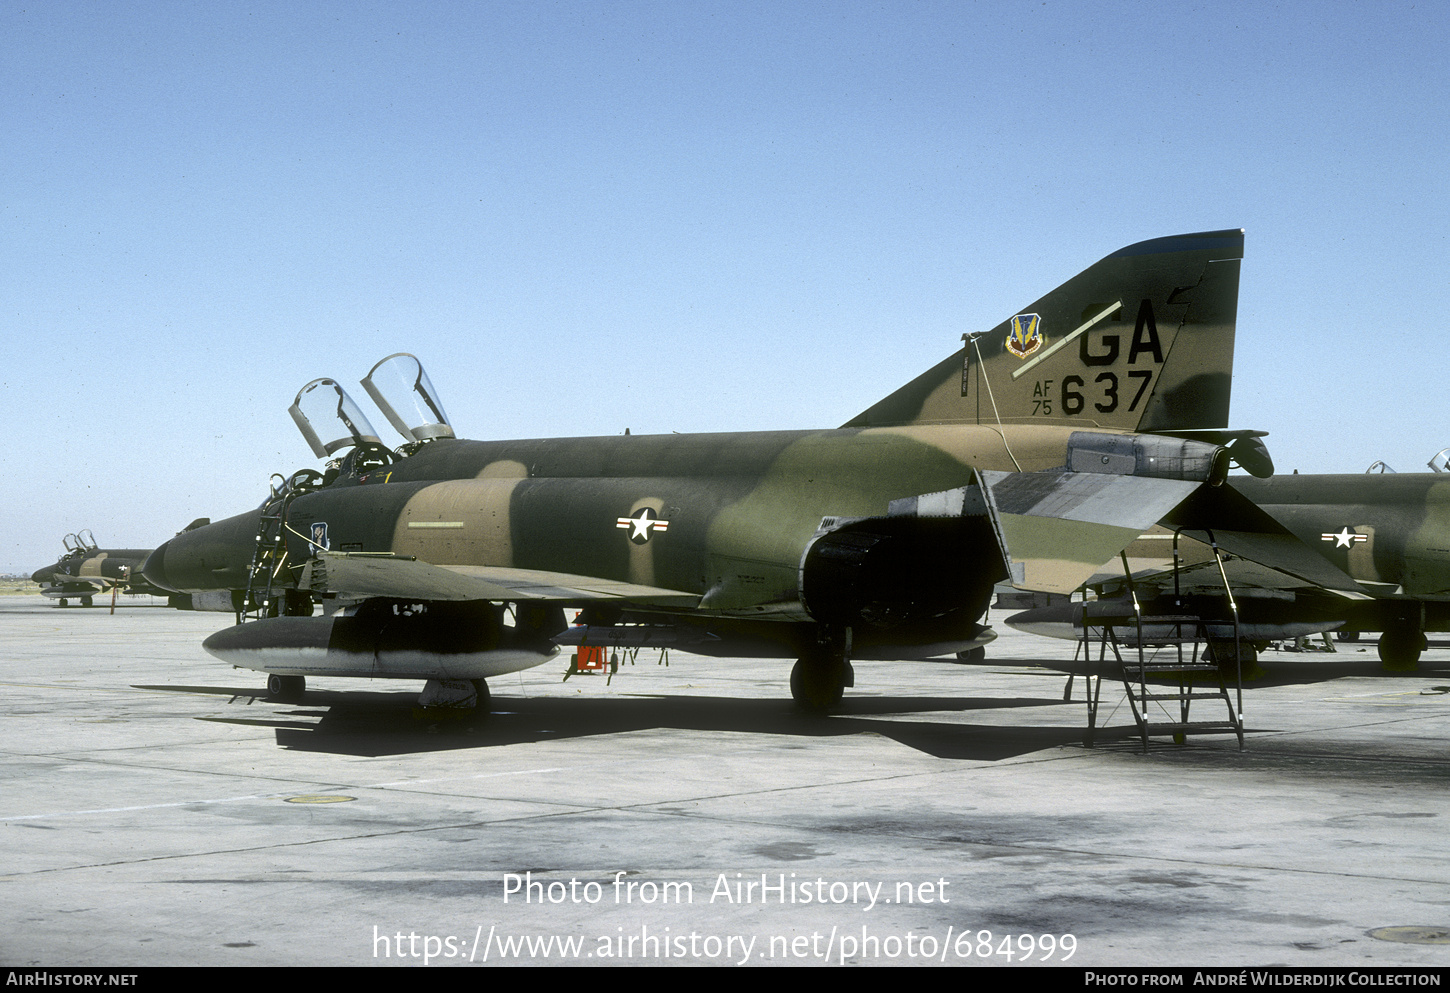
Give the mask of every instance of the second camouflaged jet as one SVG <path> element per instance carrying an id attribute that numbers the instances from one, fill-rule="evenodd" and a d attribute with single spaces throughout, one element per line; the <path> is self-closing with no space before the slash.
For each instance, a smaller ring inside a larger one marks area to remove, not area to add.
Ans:
<path id="1" fill-rule="evenodd" d="M 480 442 L 457 440 L 426 377 L 412 356 L 395 355 L 376 365 L 363 385 L 409 442 L 392 454 L 336 382 L 321 379 L 305 387 L 292 411 L 320 458 L 352 450 L 325 473 L 299 471 L 256 510 L 179 535 L 155 551 L 144 569 L 148 580 L 177 591 L 232 590 L 238 611 L 273 615 L 216 634 L 205 645 L 218 658 L 269 673 L 274 693 L 296 696 L 310 674 L 428 679 L 423 702 L 486 694 L 485 678 L 545 662 L 564 644 L 679 644 L 696 653 L 796 658 L 791 693 L 808 709 L 829 708 L 854 681 L 851 659 L 921 660 L 971 650 L 994 636 L 980 624 L 995 584 L 1006 576 L 1022 588 L 1071 590 L 1186 498 L 1224 482 L 1231 456 L 1250 469 L 1268 470 L 1258 432 L 1227 432 L 1242 231 L 1228 230 L 1156 239 L 1116 251 L 983 335 L 966 336 L 958 352 L 835 430 Z M 323 442 L 313 410 L 320 400 L 341 425 Z M 566 630 L 564 607 L 582 608 L 582 626 Z M 391 400 L 378 378 L 393 377 Z"/>
<path id="2" fill-rule="evenodd" d="M 71 599 L 79 600 L 84 607 L 93 606 L 93 597 L 116 591 L 137 594 L 167 595 L 169 591 L 155 588 L 141 578 L 141 570 L 152 549 L 101 549 L 88 529 L 78 533 L 66 535 L 63 542 L 67 552 L 61 559 L 34 572 L 30 579 L 41 586 L 43 595 L 57 600 L 60 607 L 66 607 Z"/>
<path id="3" fill-rule="evenodd" d="M 1224 569 L 1235 594 L 1243 641 L 1259 643 L 1337 629 L 1381 632 L 1377 652 L 1388 669 L 1414 669 L 1426 644 L 1425 631 L 1450 631 L 1450 479 L 1441 472 L 1410 474 L 1279 475 L 1271 479 L 1232 478 L 1229 485 L 1297 539 L 1301 563 L 1306 550 L 1317 552 L 1318 565 L 1305 562 L 1297 578 L 1263 565 L 1283 562 L 1283 556 L 1240 544 L 1243 536 L 1224 525 L 1214 537 L 1228 551 L 1241 553 L 1224 561 Z M 1202 601 L 1222 598 L 1223 586 L 1211 553 L 1201 540 L 1181 540 L 1176 580 L 1171 552 L 1172 532 L 1160 527 L 1129 545 L 1125 555 L 1144 614 L 1203 613 Z M 1072 640 L 1082 639 L 1082 603 L 1035 608 L 1008 617 L 1007 624 L 1029 633 Z M 1122 569 L 1107 570 L 1089 580 L 1103 598 L 1087 608 L 1089 617 L 1122 614 L 1128 600 Z M 1144 639 L 1156 640 L 1162 633 L 1149 631 Z"/>

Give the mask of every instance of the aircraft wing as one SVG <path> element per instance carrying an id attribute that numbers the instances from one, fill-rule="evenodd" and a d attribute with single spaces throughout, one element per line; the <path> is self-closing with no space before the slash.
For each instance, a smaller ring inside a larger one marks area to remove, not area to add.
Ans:
<path id="1" fill-rule="evenodd" d="M 328 592 L 353 597 L 382 597 L 436 601 L 512 600 L 547 601 L 563 604 L 582 604 L 600 601 L 626 602 L 642 606 L 689 608 L 698 605 L 701 596 L 669 589 L 565 573 L 497 566 L 436 565 L 405 557 L 323 552 L 306 565 L 299 586 L 317 592 Z"/>
<path id="2" fill-rule="evenodd" d="M 1285 588 L 1308 584 L 1351 599 L 1372 599 L 1364 587 L 1301 540 L 1261 508 L 1227 484 L 1214 490 L 1205 489 L 1195 494 L 1166 517 L 1164 523 L 1183 530 L 1195 538 L 1206 537 L 1210 532 L 1220 548 L 1242 559 L 1280 574 Z"/>
<path id="3" fill-rule="evenodd" d="M 74 576 L 58 573 L 52 579 L 53 588 L 70 589 L 88 587 L 102 593 L 122 581 L 98 576 Z"/>

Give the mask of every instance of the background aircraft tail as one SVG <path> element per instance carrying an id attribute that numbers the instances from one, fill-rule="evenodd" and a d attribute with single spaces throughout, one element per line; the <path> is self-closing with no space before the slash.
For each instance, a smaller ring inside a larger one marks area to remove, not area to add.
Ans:
<path id="1" fill-rule="evenodd" d="M 1026 307 L 995 328 L 966 342 L 961 350 L 848 422 L 846 428 L 938 423 L 1054 424 L 1153 432 L 1227 427 L 1240 263 L 1243 255 L 1243 230 L 1224 230 L 1153 239 L 1120 249 Z"/>

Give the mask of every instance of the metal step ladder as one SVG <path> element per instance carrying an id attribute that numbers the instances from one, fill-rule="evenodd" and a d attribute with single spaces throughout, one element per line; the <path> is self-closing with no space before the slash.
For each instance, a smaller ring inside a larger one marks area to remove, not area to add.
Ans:
<path id="1" fill-rule="evenodd" d="M 302 470 L 272 488 L 272 495 L 263 507 L 248 575 L 248 583 L 236 615 L 236 623 L 241 625 L 246 620 L 277 616 L 281 611 L 281 603 L 291 585 L 282 579 L 287 566 L 287 511 L 293 499 L 316 488 L 321 479 L 321 475 L 311 470 Z M 273 480 L 282 480 L 281 474 L 274 474 Z"/>
<path id="2" fill-rule="evenodd" d="M 1083 634 L 1079 652 L 1088 665 L 1088 744 L 1092 745 L 1097 730 L 1102 676 L 1115 675 L 1121 679 L 1145 753 L 1151 736 L 1171 736 L 1176 743 L 1184 743 L 1188 734 L 1233 733 L 1244 748 L 1241 665 L 1242 653 L 1237 605 L 1223 568 L 1223 559 L 1210 531 L 1207 535 L 1225 587 L 1229 618 L 1209 619 L 1189 614 L 1144 614 L 1124 552 L 1122 558 L 1132 609 L 1117 612 L 1101 611 L 1090 617 L 1084 593 Z M 1194 700 L 1217 700 L 1225 707 L 1225 719 L 1191 720 L 1191 708 Z M 1151 650 L 1143 633 L 1146 626 L 1170 631 L 1158 647 Z M 1174 532 L 1174 603 L 1180 603 L 1178 541 L 1180 532 Z M 1232 628 L 1232 640 L 1210 634 Z M 1234 652 L 1229 663 L 1213 657 Z M 1095 640 L 1098 658 L 1091 657 Z"/>

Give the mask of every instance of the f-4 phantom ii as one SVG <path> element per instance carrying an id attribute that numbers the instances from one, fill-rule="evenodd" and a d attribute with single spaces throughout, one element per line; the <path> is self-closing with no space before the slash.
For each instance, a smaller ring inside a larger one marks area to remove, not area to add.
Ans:
<path id="1" fill-rule="evenodd" d="M 982 335 L 964 335 L 962 349 L 834 430 L 488 441 L 457 440 L 421 365 L 402 353 L 375 365 L 363 385 L 408 443 L 391 453 L 344 390 L 329 378 L 305 386 L 291 412 L 319 458 L 335 457 L 325 472 L 300 470 L 252 511 L 180 534 L 156 550 L 143 570 L 149 581 L 176 591 L 231 590 L 238 613 L 269 615 L 217 633 L 204 646 L 224 662 L 269 673 L 274 695 L 300 695 L 306 675 L 428 679 L 422 702 L 486 694 L 485 678 L 544 663 L 569 644 L 676 645 L 696 654 L 793 658 L 791 694 L 807 710 L 829 709 L 854 682 L 853 659 L 920 660 L 969 651 L 995 637 L 981 622 L 996 582 L 1006 577 L 1024 589 L 1071 590 L 1185 500 L 1210 517 L 1214 501 L 1194 495 L 1222 488 L 1232 459 L 1256 472 L 1273 471 L 1257 432 L 1226 431 L 1243 233 L 1227 230 L 1157 239 L 1123 247 Z M 318 404 L 338 421 L 334 431 L 318 428 Z M 577 627 L 566 627 L 564 607 L 582 609 Z"/>
<path id="2" fill-rule="evenodd" d="M 42 586 L 42 594 L 58 600 L 58 606 L 65 607 L 70 599 L 79 599 L 84 607 L 92 606 L 94 596 L 118 589 L 129 593 L 167 596 L 169 591 L 153 587 L 141 578 L 142 566 L 151 553 L 152 549 L 100 549 L 89 529 L 64 536 L 66 554 L 56 562 L 34 572 L 31 577 L 32 581 Z"/>
<path id="3" fill-rule="evenodd" d="M 1271 479 L 1232 478 L 1231 486 L 1299 540 L 1299 578 L 1261 566 L 1283 559 L 1246 544 L 1224 522 L 1215 539 L 1223 548 L 1256 558 L 1229 557 L 1224 565 L 1242 616 L 1241 637 L 1250 644 L 1332 630 L 1382 632 L 1377 651 L 1389 669 L 1414 669 L 1425 645 L 1425 631 L 1450 631 L 1450 479 L 1439 469 L 1434 473 L 1397 474 L 1278 475 Z M 1199 610 L 1194 601 L 1220 596 L 1223 588 L 1211 555 L 1201 541 L 1181 541 L 1175 593 L 1169 529 L 1157 528 L 1128 547 L 1125 556 L 1146 615 Z M 1076 640 L 1082 638 L 1082 603 L 1035 608 L 1008 617 L 1007 624 L 1029 633 Z M 1089 618 L 1122 612 L 1127 595 L 1123 569 L 1112 575 L 1103 572 L 1088 583 L 1098 588 L 1103 599 L 1086 607 Z M 1145 641 L 1162 638 L 1166 631 L 1144 631 Z M 1317 552 L 1318 564 L 1302 555 L 1308 548 Z"/>

